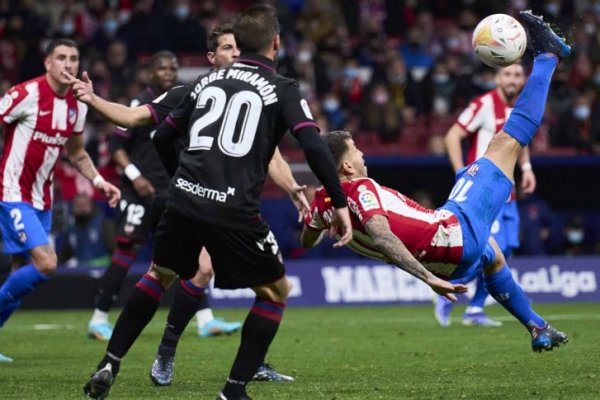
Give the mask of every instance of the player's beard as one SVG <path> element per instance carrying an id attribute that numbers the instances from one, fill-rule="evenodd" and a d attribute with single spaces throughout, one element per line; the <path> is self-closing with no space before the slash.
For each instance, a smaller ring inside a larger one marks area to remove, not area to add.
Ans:
<path id="1" fill-rule="evenodd" d="M 511 104 L 514 103 L 514 102 L 520 93 L 520 91 L 516 89 L 516 85 L 510 85 L 506 87 L 510 90 L 506 90 L 502 88 L 501 89 L 502 93 L 507 102 Z M 511 90 L 508 88 L 512 88 L 512 90 Z"/>

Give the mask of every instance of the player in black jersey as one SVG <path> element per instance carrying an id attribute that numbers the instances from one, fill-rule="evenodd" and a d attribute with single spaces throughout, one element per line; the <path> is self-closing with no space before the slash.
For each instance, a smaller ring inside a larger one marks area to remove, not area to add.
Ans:
<path id="1" fill-rule="evenodd" d="M 174 173 L 166 209 L 157 228 L 153 252 L 153 265 L 133 290 L 117 322 L 105 355 L 83 390 L 92 398 L 105 398 L 118 372 L 121 360 L 155 313 L 162 293 L 179 276 L 186 279 L 194 275 L 196 269 L 193 265 L 203 247 L 207 248 L 212 258 L 215 271 L 215 286 L 223 288 L 251 287 L 258 296 L 244 323 L 240 346 L 228 379 L 218 399 L 248 399 L 246 387 L 266 353 L 278 329 L 290 288 L 277 244 L 268 226 L 259 215 L 259 197 L 271 158 L 279 141 L 288 129 L 294 134 L 305 152 L 309 164 L 331 196 L 333 230 L 341 235 L 337 247 L 347 243 L 352 237 L 348 208 L 338 180 L 333 159 L 320 137 L 305 100 L 301 98 L 296 82 L 278 75 L 274 69 L 280 39 L 276 12 L 271 6 L 257 5 L 243 11 L 234 26 L 235 38 L 243 53 L 233 66 L 212 72 L 196 80 L 187 96 L 158 129 L 153 138 L 169 173 Z M 178 167 L 174 141 L 185 134 L 187 146 L 180 154 Z"/>
<path id="2" fill-rule="evenodd" d="M 107 102 L 94 94 L 91 81 L 85 82 L 74 80 L 75 84 L 74 89 L 83 101 L 89 104 L 108 119 L 119 125 L 147 129 L 145 136 L 154 130 L 145 126 L 164 119 L 186 93 L 186 85 L 175 86 L 150 103 L 143 101 L 140 105 L 127 107 L 117 103 Z M 213 30 L 208 41 L 209 50 L 207 57 L 210 63 L 218 67 L 230 64 L 239 54 L 235 42 L 232 29 L 230 24 L 222 24 Z M 283 159 L 278 151 L 276 151 L 269 166 L 269 175 L 282 189 L 289 193 L 300 212 L 308 210 L 303 196 L 302 189 L 294 180 L 289 166 Z M 173 335 L 166 326 L 164 336 L 151 372 L 151 378 L 156 385 L 167 385 L 171 383 L 173 373 L 174 347 L 177 343 L 173 343 Z M 203 249 L 200 258 L 200 267 L 196 276 L 186 283 L 176 287 L 179 292 L 193 285 L 199 288 L 206 287 L 213 274 L 209 254 Z M 293 381 L 292 377 L 279 373 L 270 365 L 263 362 L 255 373 L 253 380 L 260 381 Z M 172 310 L 179 309 L 178 301 L 183 296 L 176 294 L 175 302 L 172 306 Z M 198 328 L 201 333 L 199 314 L 204 314 L 205 309 L 197 312 Z M 207 328 L 212 330 L 207 332 L 213 335 L 215 324 L 209 324 Z M 129 165 L 126 161 L 120 164 L 126 169 Z M 163 346 L 164 341 L 171 345 L 170 348 Z M 133 152 L 144 155 L 145 151 L 138 152 Z M 206 299 L 205 295 L 200 299 Z M 223 332 L 222 328 L 217 332 Z"/>
<path id="3" fill-rule="evenodd" d="M 151 135 L 155 128 L 152 124 L 128 130 L 119 127 L 110 138 L 111 152 L 116 163 L 124 172 L 121 183 L 122 197 L 119 208 L 115 238 L 116 244 L 110 265 L 102 277 L 95 298 L 95 309 L 88 326 L 88 335 L 99 340 L 109 340 L 112 333 L 112 326 L 108 320 L 108 312 L 119 294 L 129 269 L 143 244 L 154 230 L 165 207 L 169 184 L 169 177 L 166 173 L 151 140 Z M 176 84 L 178 68 L 176 55 L 169 51 L 163 51 L 153 54 L 150 63 L 151 84 L 136 98 L 132 100 L 130 107 L 142 106 L 149 103 Z M 212 275 L 208 274 L 207 279 L 181 283 L 197 290 L 198 309 L 197 313 L 199 335 L 206 336 L 234 332 L 241 327 L 241 322 L 227 322 L 219 318 L 214 318 L 205 293 L 205 288 Z"/>

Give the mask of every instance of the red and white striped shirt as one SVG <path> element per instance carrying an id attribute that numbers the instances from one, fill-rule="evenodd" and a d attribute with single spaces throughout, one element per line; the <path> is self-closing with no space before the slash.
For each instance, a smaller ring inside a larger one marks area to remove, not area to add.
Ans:
<path id="1" fill-rule="evenodd" d="M 364 225 L 373 215 L 382 215 L 388 218 L 391 230 L 403 243 L 412 254 L 432 272 L 442 276 L 449 277 L 460 262 L 463 250 L 462 230 L 458 220 L 454 214 L 446 210 L 433 210 L 425 208 L 413 200 L 392 189 L 381 186 L 369 177 L 340 182 L 347 197 L 353 230 L 353 240 L 347 245 L 353 250 L 368 257 L 389 261 L 374 245 L 373 239 L 368 235 Z M 311 218 L 305 222 L 308 228 L 319 231 L 330 227 L 333 211 L 331 200 L 322 186 L 316 192 L 311 207 Z"/>
<path id="2" fill-rule="evenodd" d="M 0 119 L 4 126 L 4 147 L 0 164 L 0 202 L 25 202 L 40 210 L 50 209 L 52 205 L 53 176 L 56 163 L 69 136 L 82 134 L 88 106 L 76 100 L 71 91 L 64 97 L 56 95 L 43 75 L 29 81 L 16 85 L 7 92 L 0 102 Z"/>
<path id="3" fill-rule="evenodd" d="M 502 129 L 512 110 L 503 100 L 496 89 L 494 89 L 474 99 L 464 111 L 459 116 L 457 120 L 457 124 L 467 131 L 471 140 L 465 161 L 467 165 L 484 155 L 493 136 Z"/>
<path id="4" fill-rule="evenodd" d="M 482 157 L 486 151 L 493 136 L 501 130 L 508 119 L 512 110 L 499 94 L 496 88 L 474 99 L 464 111 L 459 116 L 456 123 L 463 128 L 468 134 L 470 140 L 465 161 L 467 165 Z M 509 197 L 508 202 L 516 200 L 516 193 L 514 189 Z"/>

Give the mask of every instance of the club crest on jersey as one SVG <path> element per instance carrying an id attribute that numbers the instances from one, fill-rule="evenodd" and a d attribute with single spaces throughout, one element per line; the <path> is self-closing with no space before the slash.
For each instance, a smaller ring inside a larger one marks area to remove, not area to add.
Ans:
<path id="1" fill-rule="evenodd" d="M 466 173 L 470 176 L 473 177 L 477 174 L 480 168 L 481 167 L 477 164 L 474 164 L 469 167 Z"/>
<path id="2" fill-rule="evenodd" d="M 76 120 L 77 116 L 77 113 L 75 109 L 69 109 L 68 112 L 68 120 L 70 124 L 74 124 Z"/>
<path id="3" fill-rule="evenodd" d="M 18 237 L 20 242 L 24 244 L 27 240 L 27 235 L 25 231 L 22 231 L 18 232 Z"/>
<path id="4" fill-rule="evenodd" d="M 368 190 L 364 190 L 359 194 L 358 199 L 363 209 L 363 210 L 367 211 L 373 209 L 380 208 L 379 203 L 375 195 L 372 191 Z"/>

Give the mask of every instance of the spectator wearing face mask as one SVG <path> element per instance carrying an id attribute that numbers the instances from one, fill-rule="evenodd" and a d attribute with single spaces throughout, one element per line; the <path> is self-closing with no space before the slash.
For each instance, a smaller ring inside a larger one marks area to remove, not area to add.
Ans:
<path id="1" fill-rule="evenodd" d="M 90 42 L 91 46 L 100 54 L 104 54 L 108 48 L 109 44 L 117 39 L 117 35 L 120 25 L 116 11 L 108 9 L 103 12 L 101 19 L 99 28 L 96 31 Z"/>
<path id="2" fill-rule="evenodd" d="M 564 254 L 573 256 L 581 254 L 585 254 L 589 252 L 588 246 L 586 244 L 586 231 L 584 226 L 583 219 L 580 215 L 572 215 L 565 225 L 563 231 L 563 246 L 562 251 Z"/>
<path id="3" fill-rule="evenodd" d="M 433 112 L 438 116 L 447 116 L 455 107 L 455 93 L 457 85 L 456 82 L 455 77 L 451 75 L 448 67 L 445 62 L 442 61 L 437 63 L 432 74 L 433 96 Z"/>
<path id="4" fill-rule="evenodd" d="M 561 114 L 557 123 L 550 128 L 550 137 L 552 146 L 565 147 L 575 147 L 580 153 L 595 154 L 600 154 L 600 106 L 596 106 L 592 114 L 592 103 L 588 94 L 579 94 L 573 102 L 571 108 Z"/>
<path id="5" fill-rule="evenodd" d="M 176 53 L 183 52 L 195 52 L 202 53 L 207 51 L 206 47 L 207 37 L 206 32 L 197 19 L 192 14 L 191 5 L 189 0 L 175 0 L 170 14 L 167 18 L 167 26 L 169 27 L 165 32 L 167 39 L 167 48 Z"/>
<path id="6" fill-rule="evenodd" d="M 370 95 L 365 105 L 362 109 L 364 110 L 363 121 L 365 129 L 377 133 L 382 142 L 387 143 L 396 141 L 400 136 L 402 128 L 401 110 L 394 103 L 387 87 L 383 84 L 377 84 L 372 87 Z"/>
<path id="7" fill-rule="evenodd" d="M 346 118 L 341 108 L 339 97 L 333 92 L 330 92 L 324 95 L 321 105 L 323 114 L 326 118 L 330 129 L 336 130 L 343 129 L 346 122 Z"/>

